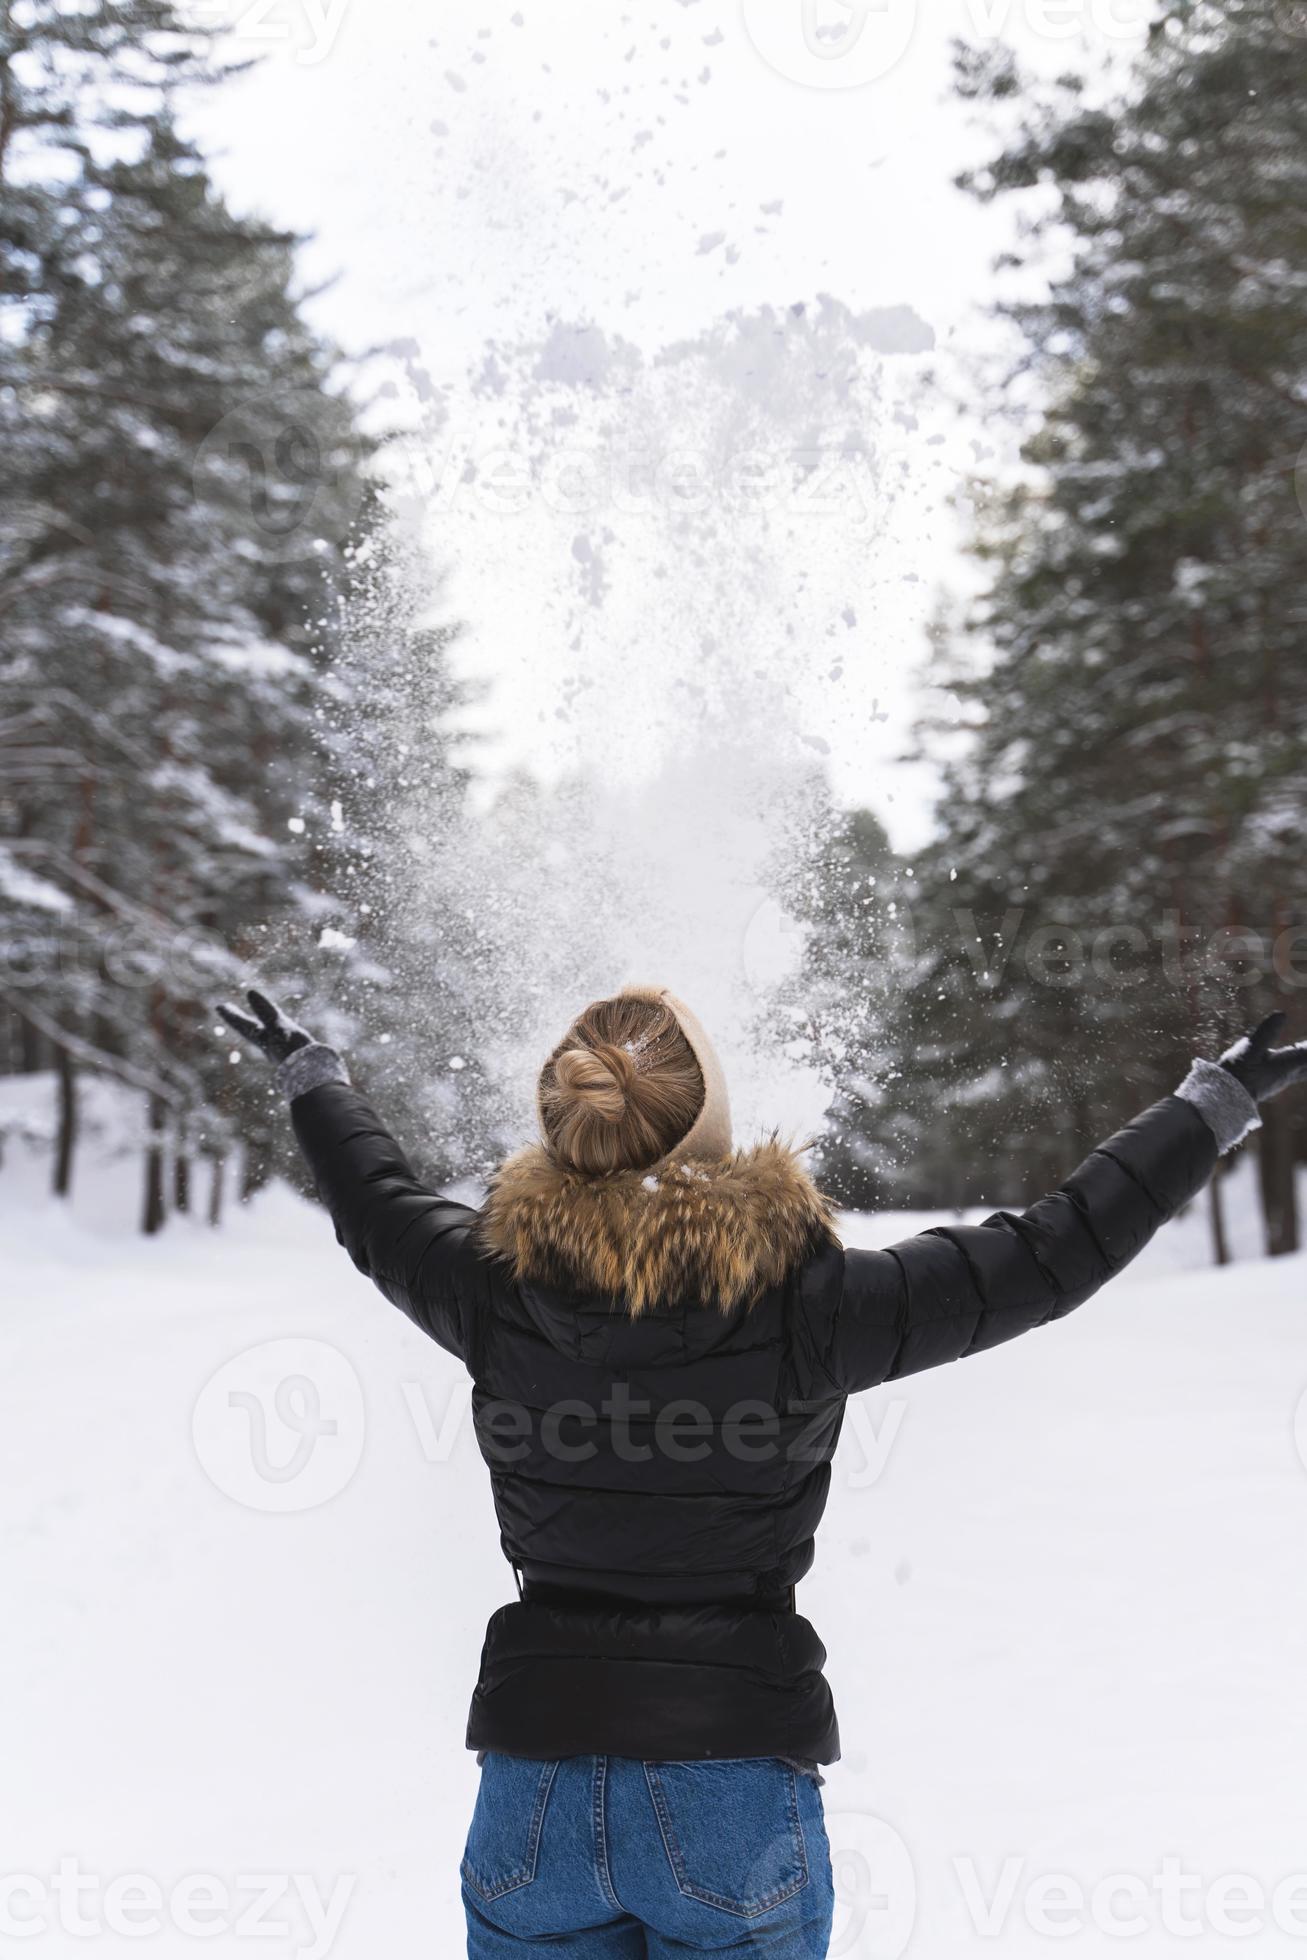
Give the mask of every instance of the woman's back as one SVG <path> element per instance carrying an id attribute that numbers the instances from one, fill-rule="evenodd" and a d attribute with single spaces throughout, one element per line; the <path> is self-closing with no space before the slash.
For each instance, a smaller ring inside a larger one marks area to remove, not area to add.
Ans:
<path id="1" fill-rule="evenodd" d="M 491 1475 L 503 1544 L 524 1593 L 492 1623 L 469 1731 L 472 1746 L 500 1748 L 529 1734 L 533 1755 L 597 1748 L 642 1756 L 656 1736 L 664 1753 L 693 1757 L 766 1753 L 832 1761 L 839 1745 L 817 1637 L 793 1612 L 793 1588 L 811 1564 L 845 1398 L 817 1370 L 802 1330 L 804 1271 L 834 1240 L 826 1207 L 792 1155 L 771 1143 L 713 1169 L 677 1164 L 664 1174 L 609 1179 L 597 1207 L 594 1188 L 524 1154 L 496 1184 L 474 1238 L 499 1263 L 489 1311 L 469 1332 L 477 1438 Z M 507 1279 L 513 1267 L 542 1277 Z"/>
<path id="2" fill-rule="evenodd" d="M 715 1161 L 673 1157 L 651 1170 L 584 1177 L 536 1148 L 509 1162 L 480 1213 L 427 1190 L 366 1100 L 335 1074 L 293 1097 L 292 1122 L 344 1244 L 362 1271 L 472 1373 L 478 1438 L 492 1474 L 504 1552 L 517 1569 L 522 1596 L 491 1619 L 469 1721 L 468 1746 L 527 1755 L 586 1753 L 685 1758 L 776 1755 L 830 1763 L 840 1752 L 820 1639 L 793 1609 L 792 1588 L 809 1566 L 846 1396 L 885 1381 L 975 1353 L 1060 1317 L 1096 1292 L 1207 1179 L 1218 1141 L 1194 1097 L 1166 1097 L 1097 1149 L 1063 1186 L 1023 1214 L 925 1232 L 883 1252 L 843 1251 L 825 1206 L 794 1158 L 773 1144 Z"/>
<path id="3" fill-rule="evenodd" d="M 795 1769 L 836 1760 L 840 1746 L 819 1638 L 795 1609 L 794 1586 L 809 1568 L 847 1395 L 981 1350 L 1067 1314 L 1118 1272 L 1205 1182 L 1218 1156 L 1257 1121 L 1255 1100 L 1307 1072 L 1307 1051 L 1268 1051 L 1270 1024 L 1100 1145 L 1057 1191 L 1022 1213 L 928 1231 L 883 1252 L 843 1251 L 826 1205 L 793 1155 L 775 1144 L 733 1152 L 722 1072 L 694 1017 L 657 990 L 639 989 L 589 1008 L 544 1065 L 539 1097 L 543 1141 L 507 1163 L 479 1213 L 428 1190 L 335 1056 L 254 995 L 257 1022 L 227 1009 L 227 1019 L 276 1058 L 297 1136 L 343 1243 L 362 1272 L 472 1373 L 476 1433 L 492 1479 L 503 1548 L 517 1573 L 519 1598 L 491 1618 L 467 1734 L 488 1765 L 464 1869 L 471 1951 L 488 1957 L 540 1942 L 608 1955 L 721 1947 L 717 1929 L 746 1917 L 780 1956 L 824 1953 L 833 1902 L 816 1790 Z M 576 1871 L 593 1874 L 595 1898 L 577 1894 Z"/>

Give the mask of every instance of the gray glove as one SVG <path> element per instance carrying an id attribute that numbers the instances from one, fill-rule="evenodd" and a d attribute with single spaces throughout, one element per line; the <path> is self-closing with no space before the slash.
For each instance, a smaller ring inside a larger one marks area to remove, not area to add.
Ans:
<path id="1" fill-rule="evenodd" d="M 1307 1079 L 1307 1042 L 1276 1050 L 1269 1045 L 1287 1017 L 1281 1012 L 1267 1017 L 1255 1030 L 1232 1045 L 1216 1063 L 1198 1058 L 1175 1094 L 1193 1105 L 1214 1133 L 1220 1153 L 1225 1153 L 1261 1124 L 1257 1105 L 1297 1082 Z"/>
<path id="2" fill-rule="evenodd" d="M 249 989 L 246 997 L 254 1012 L 254 1017 L 227 1002 L 218 1006 L 217 1013 L 244 1040 L 257 1049 L 276 1067 L 297 1050 L 311 1045 L 313 1037 L 264 994 L 255 989 Z"/>
<path id="3" fill-rule="evenodd" d="M 1272 1048 L 1270 1044 L 1283 1028 L 1288 1015 L 1281 1011 L 1267 1016 L 1253 1032 L 1240 1038 L 1220 1058 L 1220 1065 L 1236 1078 L 1251 1097 L 1258 1103 L 1268 1100 L 1294 1084 L 1307 1080 L 1307 1041 L 1280 1048 Z"/>
<path id="4" fill-rule="evenodd" d="M 254 1015 L 229 1004 L 220 1004 L 216 1012 L 236 1034 L 260 1052 L 276 1068 L 276 1087 L 291 1101 L 328 1082 L 349 1083 L 349 1076 L 339 1056 L 332 1048 L 315 1040 L 310 1033 L 261 992 L 252 988 L 246 995 Z"/>

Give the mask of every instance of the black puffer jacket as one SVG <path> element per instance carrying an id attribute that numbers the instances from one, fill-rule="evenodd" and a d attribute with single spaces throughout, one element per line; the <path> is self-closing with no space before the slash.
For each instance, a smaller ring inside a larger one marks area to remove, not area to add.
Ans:
<path id="1" fill-rule="evenodd" d="M 668 1759 L 779 1755 L 831 1762 L 840 1753 L 818 1636 L 794 1610 L 791 1589 L 810 1567 L 847 1397 L 876 1384 L 979 1352 L 1070 1312 L 1119 1271 L 1211 1174 L 1217 1139 L 1192 1102 L 1168 1096 L 1094 1151 L 1058 1191 L 1019 1216 L 1000 1212 L 980 1226 L 935 1228 L 885 1251 L 842 1250 L 804 1173 L 772 1145 L 719 1171 L 681 1164 L 655 1178 L 572 1181 L 527 1152 L 479 1214 L 426 1190 L 364 1096 L 338 1080 L 297 1096 L 293 1124 L 344 1247 L 387 1296 L 472 1373 L 477 1437 L 490 1469 L 504 1552 L 519 1572 L 524 1595 L 491 1619 L 469 1723 L 468 1746 L 539 1758 L 588 1753 Z"/>

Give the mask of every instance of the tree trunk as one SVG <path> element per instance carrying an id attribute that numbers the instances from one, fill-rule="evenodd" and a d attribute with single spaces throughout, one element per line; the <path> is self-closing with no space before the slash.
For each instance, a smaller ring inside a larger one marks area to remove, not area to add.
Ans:
<path id="1" fill-rule="evenodd" d="M 56 1062 L 58 1093 L 58 1123 L 53 1176 L 53 1190 L 56 1197 L 67 1198 L 71 1193 L 74 1157 L 78 1126 L 78 1110 L 74 1064 L 66 1049 L 57 1050 Z"/>
<path id="2" fill-rule="evenodd" d="M 1219 1160 L 1208 1185 L 1209 1217 L 1214 1264 L 1224 1266 L 1230 1263 L 1224 1211 L 1223 1172 Z"/>
<path id="3" fill-rule="evenodd" d="M 271 1178 L 272 1158 L 270 1139 L 266 1131 L 258 1129 L 246 1138 L 240 1193 L 241 1203 L 247 1203 L 267 1185 Z"/>
<path id="4" fill-rule="evenodd" d="M 191 1161 L 188 1144 L 184 1133 L 179 1133 L 176 1145 L 173 1170 L 173 1192 L 174 1208 L 178 1214 L 188 1214 L 190 1210 L 191 1184 Z"/>
<path id="5" fill-rule="evenodd" d="M 165 1220 L 164 1152 L 164 1104 L 158 1096 L 151 1096 L 149 1100 L 149 1133 L 145 1154 L 144 1196 L 141 1229 L 144 1234 L 153 1235 L 161 1230 Z"/>
<path id="6" fill-rule="evenodd" d="M 1281 1104 L 1273 1101 L 1262 1106 L 1262 1129 L 1258 1133 L 1259 1183 L 1264 1219 L 1267 1256 L 1275 1257 L 1293 1253 L 1299 1249 L 1300 1239 L 1292 1130 L 1288 1116 Z"/>
<path id="7" fill-rule="evenodd" d="M 224 1193 L 225 1159 L 222 1154 L 214 1152 L 211 1162 L 211 1177 L 208 1207 L 208 1222 L 211 1227 L 216 1228 L 221 1225 Z"/>
<path id="8" fill-rule="evenodd" d="M 44 1058 L 43 1050 L 44 1044 L 43 1037 L 30 1021 L 24 1017 L 20 1017 L 20 1036 L 21 1072 L 30 1074 L 39 1072 L 43 1066 Z"/>

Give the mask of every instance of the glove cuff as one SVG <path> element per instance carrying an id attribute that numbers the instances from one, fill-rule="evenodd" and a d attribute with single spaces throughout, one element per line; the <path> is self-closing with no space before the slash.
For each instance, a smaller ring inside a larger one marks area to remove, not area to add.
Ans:
<path id="1" fill-rule="evenodd" d="M 350 1079 L 344 1064 L 336 1051 L 322 1043 L 312 1042 L 294 1051 L 275 1071 L 274 1080 L 277 1089 L 291 1102 L 315 1088 L 333 1082 L 349 1085 Z"/>
<path id="2" fill-rule="evenodd" d="M 1224 1155 L 1253 1130 L 1262 1126 L 1256 1102 L 1231 1071 L 1220 1064 L 1196 1058 L 1187 1076 L 1175 1093 L 1194 1107 L 1215 1135 L 1220 1154 Z"/>

